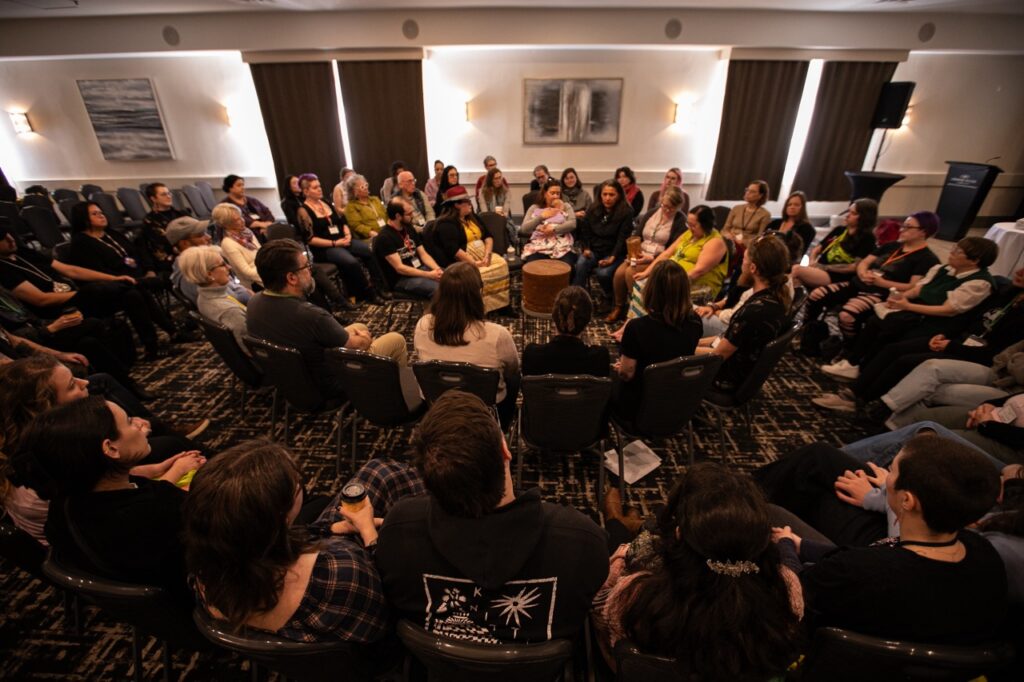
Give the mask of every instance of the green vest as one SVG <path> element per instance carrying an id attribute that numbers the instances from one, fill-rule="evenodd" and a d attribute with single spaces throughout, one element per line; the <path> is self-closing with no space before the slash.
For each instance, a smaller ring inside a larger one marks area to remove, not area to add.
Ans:
<path id="1" fill-rule="evenodd" d="M 915 302 L 927 305 L 937 306 L 942 305 L 946 302 L 948 293 L 966 282 L 980 279 L 986 281 L 994 287 L 994 281 L 987 269 L 983 268 L 963 278 L 958 278 L 950 272 L 947 267 L 943 266 L 932 280 L 923 286 Z"/>

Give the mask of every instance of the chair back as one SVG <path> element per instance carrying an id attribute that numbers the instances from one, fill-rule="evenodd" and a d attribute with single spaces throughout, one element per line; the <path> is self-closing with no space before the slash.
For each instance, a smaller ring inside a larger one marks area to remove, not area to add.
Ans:
<path id="1" fill-rule="evenodd" d="M 116 229 L 124 225 L 124 218 L 112 195 L 104 192 L 95 192 L 90 195 L 90 200 L 96 203 L 102 210 L 108 221 L 108 227 Z"/>
<path id="2" fill-rule="evenodd" d="M 188 614 L 188 604 L 181 603 L 181 598 L 175 599 L 160 587 L 123 582 L 98 576 L 72 566 L 60 560 L 52 550 L 42 564 L 42 574 L 57 587 L 82 596 L 93 602 L 116 618 L 128 623 L 144 632 L 182 647 L 201 650 L 209 648 L 194 626 Z"/>
<path id="3" fill-rule="evenodd" d="M 70 260 L 71 241 L 67 240 L 55 245 L 52 249 L 51 255 L 53 259 L 67 264 Z"/>
<path id="4" fill-rule="evenodd" d="M 683 430 L 699 407 L 722 363 L 721 356 L 709 354 L 697 356 L 689 356 L 650 365 L 644 371 L 641 398 L 635 421 L 635 427 L 640 435 L 651 437 L 669 437 Z"/>
<path id="5" fill-rule="evenodd" d="M 493 240 L 493 253 L 503 256 L 506 252 L 508 245 L 507 219 L 503 216 L 495 212 L 478 213 L 478 218 L 482 221 L 485 232 L 485 237 L 490 236 Z"/>
<path id="6" fill-rule="evenodd" d="M 534 447 L 555 452 L 578 452 L 586 449 L 599 441 L 607 431 L 607 408 L 612 394 L 612 380 L 604 377 L 557 375 L 525 376 L 521 383 L 522 403 L 520 418 L 520 432 L 525 442 Z"/>
<path id="7" fill-rule="evenodd" d="M 48 196 L 37 194 L 26 194 L 22 200 L 22 207 L 41 207 L 53 211 L 53 204 Z"/>
<path id="8" fill-rule="evenodd" d="M 408 650 L 427 668 L 430 678 L 447 682 L 475 682 L 482 679 L 497 682 L 539 682 L 563 679 L 567 666 L 571 665 L 572 645 L 569 640 L 559 639 L 533 644 L 483 644 L 449 638 L 431 633 L 406 620 L 401 620 L 397 627 L 397 634 Z"/>
<path id="9" fill-rule="evenodd" d="M 212 186 L 207 181 L 196 181 L 195 186 L 199 193 L 208 210 L 212 211 L 213 207 L 219 203 L 216 199 Z"/>
<path id="10" fill-rule="evenodd" d="M 523 195 L 522 199 L 523 211 L 524 215 L 529 208 L 540 200 L 541 194 L 540 190 L 534 190 Z"/>
<path id="11" fill-rule="evenodd" d="M 181 211 L 185 211 L 190 210 L 187 199 L 184 193 L 181 189 L 171 189 L 172 199 L 172 206 Z"/>
<path id="12" fill-rule="evenodd" d="M 59 200 L 58 207 L 62 216 L 70 223 L 72 208 L 83 200 L 74 196 L 73 198 L 67 198 Z"/>
<path id="13" fill-rule="evenodd" d="M 941 645 L 896 641 L 861 634 L 838 628 L 826 627 L 817 630 L 801 676 L 803 680 L 825 680 L 838 682 L 873 679 L 912 680 L 965 680 L 977 678 L 1007 666 L 1014 658 L 1013 647 L 1004 641 L 970 646 Z"/>
<path id="14" fill-rule="evenodd" d="M 0 523 L 0 556 L 31 575 L 42 578 L 42 564 L 46 557 L 46 549 L 42 544 L 23 530 L 4 518 Z"/>
<path id="15" fill-rule="evenodd" d="M 211 215 L 211 209 L 207 208 L 206 204 L 198 188 L 192 185 L 185 185 L 181 188 L 196 217 L 200 219 L 209 219 Z"/>
<path id="16" fill-rule="evenodd" d="M 339 680 L 370 680 L 370 666 L 367 658 L 356 644 L 341 641 L 323 642 L 299 642 L 282 638 L 270 632 L 249 628 L 233 631 L 225 622 L 212 619 L 201 607 L 193 611 L 193 620 L 200 633 L 215 645 L 249 658 L 289 679 L 301 682 L 333 682 Z"/>
<path id="17" fill-rule="evenodd" d="M 716 229 L 721 230 L 725 224 L 731 207 L 718 205 L 711 208 L 714 215 Z"/>
<path id="18" fill-rule="evenodd" d="M 756 363 L 746 378 L 736 389 L 733 400 L 736 405 L 744 404 L 756 396 L 791 345 L 794 337 L 798 333 L 799 325 L 791 327 L 763 349 Z"/>
<path id="19" fill-rule="evenodd" d="M 395 359 L 376 355 L 364 351 L 337 348 L 328 350 L 326 354 L 327 365 L 333 369 L 332 374 L 338 378 L 354 409 L 367 420 L 379 427 L 397 426 L 411 421 L 417 414 L 422 403 L 408 407 L 402 390 L 401 369 Z"/>
<path id="20" fill-rule="evenodd" d="M 476 395 L 488 406 L 496 405 L 500 374 L 496 369 L 479 367 L 469 363 L 434 360 L 426 362 L 417 362 L 413 364 L 413 370 L 425 398 L 431 403 L 435 401 L 448 390 L 457 389 Z"/>
<path id="21" fill-rule="evenodd" d="M 788 327 L 792 325 L 797 316 L 806 304 L 808 299 L 808 290 L 804 287 L 796 287 L 790 309 L 786 319 Z"/>
<path id="22" fill-rule="evenodd" d="M 98 185 L 94 184 L 83 184 L 80 188 L 81 195 L 87 199 L 92 201 L 92 194 L 96 193 L 100 193 L 104 192 L 103 188 Z"/>
<path id="23" fill-rule="evenodd" d="M 61 201 L 69 200 L 82 201 L 83 199 L 82 195 L 76 190 L 65 188 L 57 188 L 52 193 L 53 198 L 59 205 Z"/>
<path id="24" fill-rule="evenodd" d="M 271 241 L 279 239 L 290 239 L 298 241 L 296 229 L 291 225 L 287 223 L 275 222 L 266 228 L 267 241 Z"/>
<path id="25" fill-rule="evenodd" d="M 0 219 L 6 219 L 7 223 L 12 230 L 19 248 L 25 248 L 25 242 L 30 241 L 36 238 L 33 231 L 20 214 L 20 210 L 16 203 L 5 201 L 0 201 Z"/>
<path id="26" fill-rule="evenodd" d="M 190 317 L 198 323 L 205 337 L 230 370 L 238 379 L 251 388 L 260 388 L 263 384 L 263 372 L 239 346 L 234 335 L 231 330 L 217 322 L 209 319 L 196 312 L 189 312 Z"/>
<path id="27" fill-rule="evenodd" d="M 675 658 L 643 653 L 635 644 L 628 640 L 621 640 L 615 646 L 614 653 L 616 661 L 617 672 L 616 681 L 621 682 L 689 682 L 691 678 L 680 671 Z"/>
<path id="28" fill-rule="evenodd" d="M 326 403 L 325 399 L 311 375 L 301 354 L 297 349 L 280 345 L 261 339 L 245 336 L 245 341 L 257 366 L 262 370 L 266 383 L 275 387 L 281 396 L 294 408 L 303 412 L 316 412 Z"/>
<path id="29" fill-rule="evenodd" d="M 119 187 L 116 192 L 117 197 L 132 220 L 143 222 L 148 212 L 147 205 L 142 194 L 138 190 L 126 187 Z"/>
<path id="30" fill-rule="evenodd" d="M 51 249 L 59 243 L 65 240 L 55 213 L 52 209 L 35 206 L 29 206 L 22 209 L 20 215 L 31 231 L 37 241 L 45 248 Z"/>

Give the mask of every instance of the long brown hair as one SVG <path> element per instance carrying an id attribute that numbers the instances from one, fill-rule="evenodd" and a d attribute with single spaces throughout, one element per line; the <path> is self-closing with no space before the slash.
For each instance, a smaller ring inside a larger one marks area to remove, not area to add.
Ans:
<path id="1" fill-rule="evenodd" d="M 55 406 L 57 401 L 56 391 L 52 382 L 52 376 L 59 363 L 53 356 L 40 354 L 25 358 L 0 366 L 0 385 L 3 389 L 0 393 L 0 500 L 7 495 L 10 485 L 7 476 L 8 459 L 15 454 L 24 431 L 36 416 Z"/>
<path id="2" fill-rule="evenodd" d="M 470 326 L 483 323 L 485 319 L 485 312 L 482 293 L 483 282 L 477 268 L 469 263 L 461 262 L 450 265 L 445 269 L 431 303 L 429 312 L 433 315 L 431 335 L 435 343 L 445 346 L 456 346 L 469 345 L 464 336 L 466 331 Z"/>
<path id="3" fill-rule="evenodd" d="M 496 166 L 487 171 L 486 178 L 481 189 L 481 194 L 486 201 L 490 201 L 495 198 L 494 177 L 502 171 Z M 506 191 L 503 185 L 500 187 L 501 195 L 497 195 L 503 197 Z M 496 204 L 501 203 L 496 200 Z"/>
<path id="4" fill-rule="evenodd" d="M 782 240 L 770 232 L 756 239 L 749 245 L 745 255 L 756 268 L 758 277 L 766 282 L 770 291 L 783 305 L 787 313 L 792 303 L 792 299 L 788 285 L 790 268 L 789 250 Z"/>
<path id="5" fill-rule="evenodd" d="M 680 265 L 670 260 L 663 260 L 653 267 L 648 281 L 643 290 L 642 301 L 647 313 L 673 327 L 680 327 L 691 311 L 690 286 L 688 275 Z"/>

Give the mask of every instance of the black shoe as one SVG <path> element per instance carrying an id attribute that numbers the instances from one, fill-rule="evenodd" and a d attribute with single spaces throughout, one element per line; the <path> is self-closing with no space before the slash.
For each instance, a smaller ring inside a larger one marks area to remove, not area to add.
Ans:
<path id="1" fill-rule="evenodd" d="M 363 299 L 363 303 L 366 303 L 377 306 L 382 306 L 387 305 L 385 301 L 375 293 L 372 293 Z"/>
<path id="2" fill-rule="evenodd" d="M 332 301 L 332 306 L 335 310 L 335 312 L 347 312 L 356 310 L 357 308 L 347 297 L 343 297 L 338 301 Z"/>
<path id="3" fill-rule="evenodd" d="M 390 301 L 394 299 L 394 294 L 390 291 L 381 289 L 376 291 L 377 296 L 384 301 Z"/>
<path id="4" fill-rule="evenodd" d="M 197 330 L 192 330 L 180 329 L 170 336 L 171 343 L 186 343 L 198 341 L 200 337 Z"/>

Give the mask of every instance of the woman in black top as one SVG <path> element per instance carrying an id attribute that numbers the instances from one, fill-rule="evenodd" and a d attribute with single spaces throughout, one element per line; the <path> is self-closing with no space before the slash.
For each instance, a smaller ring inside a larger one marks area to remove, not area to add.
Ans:
<path id="1" fill-rule="evenodd" d="M 305 199 L 300 184 L 298 175 L 290 175 L 285 178 L 284 184 L 285 190 L 280 203 L 282 209 L 289 224 L 298 228 L 297 213 L 298 209 Z"/>
<path id="2" fill-rule="evenodd" d="M 628 419 L 635 415 L 641 399 L 643 372 L 649 365 L 694 354 L 702 331 L 701 321 L 692 309 L 689 279 L 684 269 L 673 261 L 663 261 L 653 266 L 649 280 L 643 290 L 643 302 L 647 315 L 630 320 L 623 331 L 620 357 L 614 368 L 621 382 L 613 399 L 613 409 L 622 417 Z"/>
<path id="3" fill-rule="evenodd" d="M 810 265 L 806 266 L 799 265 L 793 266 L 791 273 L 795 285 L 803 285 L 809 289 L 851 279 L 855 274 L 857 263 L 875 249 L 874 229 L 877 223 L 878 205 L 875 200 L 861 198 L 851 203 L 846 216 L 845 224 L 834 229 L 810 253 Z"/>
<path id="4" fill-rule="evenodd" d="M 133 246 L 119 234 L 107 230 L 107 219 L 98 204 L 91 202 L 82 202 L 72 207 L 70 219 L 72 235 L 67 259 L 69 264 L 117 277 L 128 277 L 135 286 L 124 291 L 124 309 L 145 347 L 147 360 L 155 358 L 157 351 L 157 341 L 154 323 L 166 332 L 173 341 L 188 340 L 186 336 L 179 334 L 170 315 L 159 303 L 152 292 L 166 288 L 166 282 L 157 276 L 146 262 L 141 262 Z"/>
<path id="5" fill-rule="evenodd" d="M 592 205 L 580 222 L 578 233 L 581 253 L 575 267 L 573 284 L 586 288 L 591 271 L 594 271 L 600 285 L 607 298 L 612 299 L 614 273 L 625 257 L 625 242 L 632 230 L 634 215 L 622 187 L 614 181 L 606 180 L 599 185 L 597 202 Z"/>
<path id="6" fill-rule="evenodd" d="M 763 235 L 747 245 L 742 264 L 743 271 L 752 277 L 754 294 L 731 318 L 729 326 L 721 336 L 700 338 L 697 354 L 713 353 L 722 356 L 724 361 L 715 379 L 715 386 L 723 390 L 731 390 L 737 387 L 753 368 L 764 348 L 782 332 L 792 302 L 788 283 L 789 251 L 781 239 L 771 235 Z"/>
<path id="7" fill-rule="evenodd" d="M 522 375 L 550 374 L 608 376 L 610 363 L 608 349 L 600 345 L 588 345 L 580 338 L 592 318 L 593 305 L 589 294 L 582 287 L 570 286 L 561 290 L 555 299 L 552 318 L 557 333 L 547 344 L 531 343 L 524 349 L 522 359 Z"/>
<path id="8" fill-rule="evenodd" d="M 76 400 L 38 415 L 23 435 L 14 466 L 18 481 L 51 502 L 45 530 L 50 545 L 62 560 L 88 571 L 124 581 L 161 586 L 192 603 L 185 579 L 184 554 L 179 538 L 184 491 L 176 485 L 187 472 L 199 469 L 206 460 L 195 452 L 182 453 L 167 461 L 142 470 L 135 468 L 150 452 L 145 423 L 129 418 L 121 407 L 98 396 Z"/>
<path id="9" fill-rule="evenodd" d="M 787 197 L 783 210 L 782 217 L 773 220 L 766 226 L 766 231 L 785 233 L 792 231 L 799 235 L 803 241 L 803 251 L 801 255 L 809 249 L 816 236 L 816 231 L 810 223 L 806 206 L 806 195 L 801 191 L 794 191 Z"/>
<path id="10" fill-rule="evenodd" d="M 305 201 L 297 210 L 297 218 L 303 239 L 311 248 L 315 261 L 331 263 L 337 266 L 348 290 L 359 299 L 376 304 L 380 303 L 372 285 L 367 279 L 363 271 L 364 265 L 376 281 L 383 281 L 383 276 L 367 242 L 353 238 L 345 218 L 323 199 L 323 192 L 319 179 L 311 179 L 305 191 Z"/>
<path id="11" fill-rule="evenodd" d="M 439 185 L 434 204 L 434 210 L 436 215 L 440 215 L 445 201 L 445 193 L 450 189 L 460 184 L 459 177 L 459 172 L 455 166 L 449 165 L 444 168 L 442 172 Z"/>
<path id="12" fill-rule="evenodd" d="M 637 184 L 635 174 L 629 166 L 624 166 L 617 169 L 615 173 L 615 183 L 621 187 L 625 195 L 625 198 L 632 210 L 634 216 L 639 215 L 643 212 L 644 202 L 644 195 Z"/>

